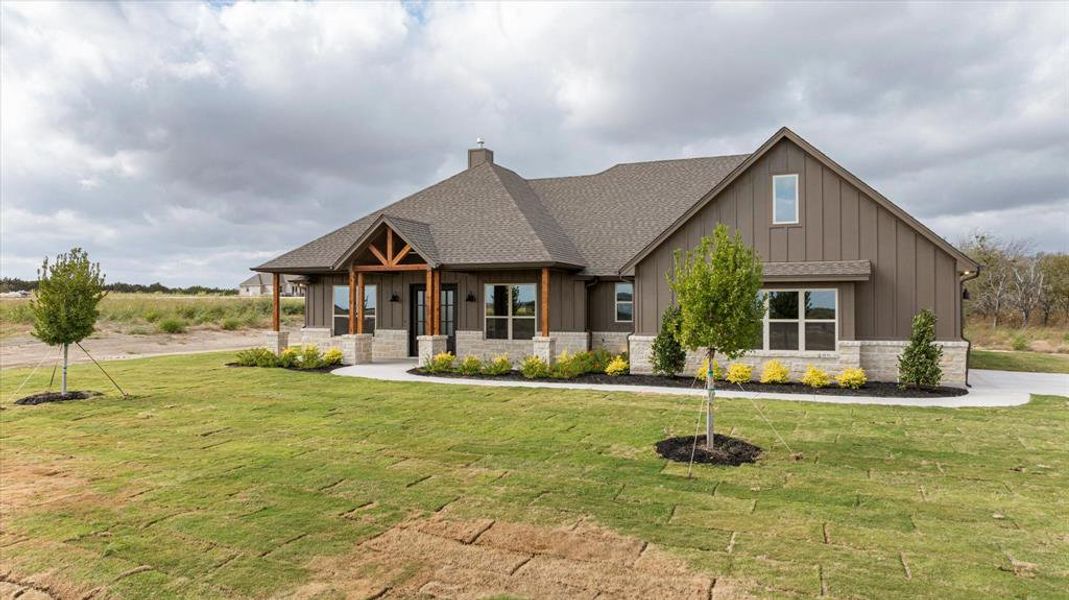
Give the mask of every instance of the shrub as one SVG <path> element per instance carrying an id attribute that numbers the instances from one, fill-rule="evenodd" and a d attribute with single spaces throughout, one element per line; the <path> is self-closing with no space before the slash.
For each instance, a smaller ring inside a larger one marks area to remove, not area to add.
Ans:
<path id="1" fill-rule="evenodd" d="M 482 372 L 483 365 L 479 358 L 472 355 L 468 355 L 456 366 L 456 371 L 461 374 L 469 376 L 476 375 Z"/>
<path id="2" fill-rule="evenodd" d="M 231 331 L 236 330 L 241 328 L 242 323 L 239 319 L 233 318 L 227 318 L 222 321 L 221 326 L 223 330 Z"/>
<path id="3" fill-rule="evenodd" d="M 609 351 L 604 348 L 599 348 L 590 353 L 592 361 L 588 372 L 595 373 L 600 373 L 604 372 L 609 363 L 613 360 L 613 356 Z"/>
<path id="4" fill-rule="evenodd" d="M 299 365 L 299 353 L 298 348 L 294 346 L 295 347 L 288 347 L 279 354 L 275 366 L 286 368 L 297 368 Z"/>
<path id="5" fill-rule="evenodd" d="M 276 366 L 277 358 L 270 350 L 264 347 L 258 347 L 239 351 L 236 355 L 236 363 L 241 366 L 251 367 L 255 366 L 270 367 Z"/>
<path id="6" fill-rule="evenodd" d="M 433 356 L 423 369 L 430 373 L 441 373 L 453 371 L 456 357 L 449 351 L 439 353 Z"/>
<path id="7" fill-rule="evenodd" d="M 669 306 L 662 316 L 660 331 L 654 340 L 652 346 L 652 361 L 653 371 L 658 374 L 673 377 L 685 368 L 686 353 L 677 338 L 681 316 L 680 309 L 676 306 Z"/>
<path id="8" fill-rule="evenodd" d="M 734 363 L 729 366 L 725 379 L 730 383 L 739 384 L 746 383 L 752 380 L 753 369 L 750 365 L 742 363 Z"/>
<path id="9" fill-rule="evenodd" d="M 612 359 L 605 369 L 605 374 L 614 377 L 624 375 L 629 373 L 629 364 L 622 354 Z"/>
<path id="10" fill-rule="evenodd" d="M 482 372 L 487 375 L 498 376 L 508 374 L 512 369 L 512 365 L 510 359 L 506 354 L 502 354 L 486 362 L 483 366 Z"/>
<path id="11" fill-rule="evenodd" d="M 298 363 L 297 367 L 301 369 L 314 369 L 324 366 L 323 355 L 317 346 L 313 344 L 306 344 L 300 348 L 298 356 Z"/>
<path id="12" fill-rule="evenodd" d="M 526 357 L 521 364 L 520 369 L 522 376 L 528 379 L 545 378 L 550 374 L 550 367 L 544 360 L 537 356 L 532 355 Z"/>
<path id="13" fill-rule="evenodd" d="M 761 383 L 770 384 L 783 384 L 788 382 L 789 378 L 789 370 L 778 360 L 771 360 L 764 364 L 760 380 Z"/>
<path id="14" fill-rule="evenodd" d="M 149 323 L 154 323 L 162 318 L 162 314 L 158 310 L 150 309 L 144 315 L 144 319 Z"/>
<path id="15" fill-rule="evenodd" d="M 696 379 L 705 383 L 707 376 L 708 360 L 707 358 L 702 361 L 696 373 Z M 713 362 L 713 369 L 714 381 L 723 381 L 725 376 L 723 369 L 715 359 Z"/>
<path id="16" fill-rule="evenodd" d="M 812 365 L 808 365 L 806 370 L 801 380 L 804 385 L 814 388 L 821 388 L 825 387 L 830 383 L 831 379 L 827 372 Z"/>
<path id="17" fill-rule="evenodd" d="M 1028 351 L 1030 348 L 1030 342 L 1024 333 L 1016 333 L 1011 340 L 1011 346 L 1014 351 Z"/>
<path id="18" fill-rule="evenodd" d="M 913 320 L 910 342 L 899 357 L 899 381 L 901 386 L 926 387 L 933 387 L 938 385 L 942 376 L 942 371 L 939 363 L 943 352 L 942 348 L 934 343 L 935 334 L 936 318 L 931 311 L 924 309 L 917 314 Z"/>
<path id="19" fill-rule="evenodd" d="M 865 385 L 867 381 L 867 376 L 865 372 L 862 368 L 847 368 L 836 377 L 836 381 L 840 388 L 858 389 Z"/>
<path id="20" fill-rule="evenodd" d="M 186 333 L 186 324 L 184 320 L 173 318 L 169 318 L 163 320 L 158 323 L 159 330 L 165 333 L 174 334 Z"/>
<path id="21" fill-rule="evenodd" d="M 588 365 L 586 353 L 569 354 L 567 351 L 563 351 L 557 358 L 550 370 L 550 376 L 559 379 L 569 379 L 577 377 L 585 373 Z"/>
<path id="22" fill-rule="evenodd" d="M 323 354 L 322 360 L 323 366 L 331 366 L 340 365 L 342 361 L 343 355 L 342 351 L 337 348 L 332 348 Z"/>

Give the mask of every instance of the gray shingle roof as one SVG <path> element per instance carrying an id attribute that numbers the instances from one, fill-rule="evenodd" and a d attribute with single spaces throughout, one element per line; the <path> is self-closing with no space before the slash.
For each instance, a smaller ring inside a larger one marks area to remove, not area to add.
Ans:
<path id="1" fill-rule="evenodd" d="M 764 263 L 764 278 L 796 278 L 817 277 L 827 279 L 868 279 L 871 274 L 871 264 L 868 259 L 860 260 L 830 261 L 798 262 L 770 262 Z"/>
<path id="2" fill-rule="evenodd" d="M 486 163 L 470 168 L 278 257 L 254 269 L 308 271 L 331 270 L 380 217 L 390 220 L 398 234 L 413 244 L 438 256 L 425 258 L 441 265 L 518 264 L 555 264 L 575 267 L 590 275 L 616 275 L 620 267 L 740 164 L 748 155 L 744 155 L 621 164 L 595 175 L 527 180 L 499 165 Z"/>

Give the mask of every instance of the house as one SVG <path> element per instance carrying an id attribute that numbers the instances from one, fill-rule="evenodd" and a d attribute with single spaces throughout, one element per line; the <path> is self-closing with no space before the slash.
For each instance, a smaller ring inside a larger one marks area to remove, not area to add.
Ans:
<path id="1" fill-rule="evenodd" d="M 267 273 L 256 273 L 239 284 L 239 296 L 260 296 L 272 294 L 273 284 L 271 275 Z M 298 296 L 303 294 L 303 289 L 301 283 L 301 278 L 288 275 L 281 275 L 280 280 L 280 296 Z"/>
<path id="2" fill-rule="evenodd" d="M 786 127 L 750 154 L 621 164 L 591 175 L 528 180 L 495 162 L 491 149 L 470 148 L 467 169 L 252 269 L 261 273 L 298 273 L 306 278 L 306 313 L 300 341 L 342 347 L 348 363 L 429 356 L 443 350 L 486 357 L 506 353 L 516 361 L 531 353 L 549 359 L 561 353 L 601 347 L 630 354 L 632 373 L 650 373 L 650 350 L 663 311 L 674 301 L 666 281 L 674 250 L 692 247 L 719 222 L 736 230 L 762 256 L 769 311 L 760 345 L 743 359 L 755 363 L 778 357 L 797 375 L 810 363 L 835 372 L 850 366 L 863 366 L 873 380 L 896 380 L 897 357 L 909 336 L 913 316 L 922 308 L 932 309 L 938 317 L 937 340 L 944 348 L 945 384 L 964 384 L 968 343 L 962 338 L 962 282 L 976 274 L 978 264 Z M 283 348 L 289 341 L 276 322 L 271 343 Z"/>

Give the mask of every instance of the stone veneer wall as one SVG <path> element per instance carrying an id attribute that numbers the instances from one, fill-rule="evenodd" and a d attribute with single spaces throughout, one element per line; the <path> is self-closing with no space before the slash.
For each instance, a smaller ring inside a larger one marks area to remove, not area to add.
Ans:
<path id="1" fill-rule="evenodd" d="M 502 354 L 507 354 L 514 363 L 518 363 L 524 358 L 534 353 L 533 340 L 514 340 L 484 339 L 483 331 L 469 331 L 457 330 L 456 335 L 456 355 L 462 358 L 469 355 L 473 355 L 483 360 L 491 359 Z M 550 337 L 554 339 L 554 353 L 555 357 L 565 350 L 572 353 L 589 350 L 589 334 L 585 332 L 550 332 Z"/>
<path id="2" fill-rule="evenodd" d="M 409 342 L 407 329 L 376 329 L 372 343 L 372 361 L 387 360 L 393 360 L 409 358 L 409 350 L 408 346 Z"/>
<path id="3" fill-rule="evenodd" d="M 300 331 L 300 344 L 313 344 L 317 346 L 322 350 L 325 351 L 333 347 L 340 347 L 340 337 L 337 339 L 332 338 L 332 330 L 328 328 L 303 327 Z"/>
<path id="4" fill-rule="evenodd" d="M 614 332 L 596 331 L 591 333 L 590 349 L 596 349 L 603 348 L 614 354 L 617 354 L 629 351 L 629 346 L 628 339 L 631 334 L 627 332 Z"/>
<path id="5" fill-rule="evenodd" d="M 839 342 L 838 352 L 819 352 L 815 353 L 758 351 L 748 353 L 736 361 L 718 360 L 722 367 L 731 362 L 740 362 L 752 365 L 757 377 L 764 362 L 775 359 L 781 361 L 789 370 L 792 379 L 797 380 L 801 377 L 808 365 L 813 365 L 835 375 L 847 368 L 861 366 L 871 381 L 896 382 L 898 373 L 898 356 L 908 343 L 904 341 L 844 341 Z M 966 374 L 966 355 L 968 346 L 967 342 L 936 342 L 943 346 L 943 385 L 964 386 Z M 651 349 L 654 336 L 631 335 L 629 339 L 631 372 L 638 374 L 652 374 Z M 702 353 L 688 352 L 685 370 L 688 374 L 696 372 L 704 358 Z"/>
<path id="6" fill-rule="evenodd" d="M 550 337 L 555 339 L 555 355 L 558 355 L 565 351 L 571 354 L 588 351 L 590 347 L 590 334 L 586 332 L 556 332 L 550 331 Z"/>

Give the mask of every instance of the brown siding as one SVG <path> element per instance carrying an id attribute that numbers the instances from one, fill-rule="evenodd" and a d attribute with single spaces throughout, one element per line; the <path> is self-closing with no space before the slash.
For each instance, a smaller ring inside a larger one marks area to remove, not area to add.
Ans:
<path id="1" fill-rule="evenodd" d="M 840 324 L 840 331 L 851 330 L 858 340 L 894 340 L 908 337 L 913 315 L 922 308 L 933 308 L 938 318 L 938 337 L 942 340 L 959 340 L 960 322 L 960 286 L 954 258 L 791 141 L 782 140 L 654 251 L 636 265 L 636 330 L 643 334 L 656 334 L 660 313 L 673 300 L 663 275 L 670 270 L 673 250 L 691 247 L 698 242 L 694 232 L 709 233 L 719 222 L 738 229 L 744 241 L 751 244 L 766 261 L 804 261 L 870 259 L 873 267 L 872 279 L 839 290 L 845 308 L 847 295 L 853 308 Z M 799 174 L 799 223 L 795 225 L 771 225 L 771 176 L 775 174 Z"/>
<path id="2" fill-rule="evenodd" d="M 632 332 L 634 323 L 619 323 L 615 321 L 615 281 L 600 281 L 589 288 L 588 297 L 589 301 L 587 321 L 590 331 Z M 635 288 L 635 298 L 639 291 Z"/>
<path id="3" fill-rule="evenodd" d="M 441 284 L 457 284 L 457 329 L 462 330 L 483 330 L 483 286 L 488 283 L 538 283 L 540 271 L 532 270 L 473 272 L 442 271 Z M 408 329 L 410 317 L 410 285 L 425 283 L 425 273 L 421 271 L 395 273 L 367 274 L 366 285 L 376 285 L 378 297 L 378 329 Z M 552 271 L 550 283 L 550 331 L 585 331 L 587 310 L 585 282 L 568 273 Z M 319 275 L 306 289 L 306 306 L 305 325 L 309 327 L 331 327 L 332 285 L 348 285 L 347 274 Z M 470 292 L 477 299 L 473 302 L 466 301 Z M 389 300 L 395 293 L 398 298 L 397 303 Z"/>

